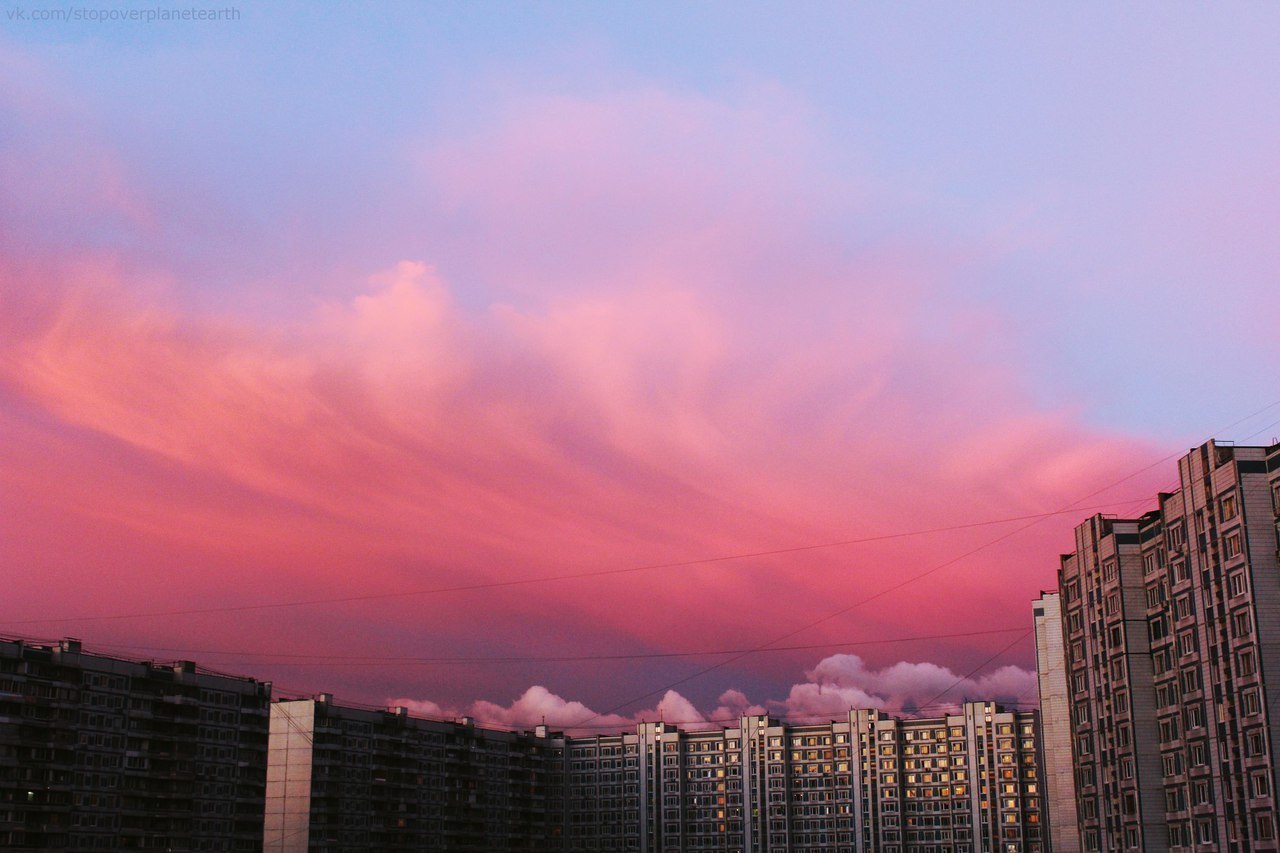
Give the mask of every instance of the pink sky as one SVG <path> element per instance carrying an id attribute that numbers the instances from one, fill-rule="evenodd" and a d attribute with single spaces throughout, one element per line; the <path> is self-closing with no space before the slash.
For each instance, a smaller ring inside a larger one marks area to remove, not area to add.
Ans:
<path id="1" fill-rule="evenodd" d="M 0 556 L 6 569 L 2 632 L 37 637 L 81 636 L 89 646 L 140 657 L 193 658 L 213 668 L 272 679 L 283 692 L 329 691 L 361 703 L 405 702 L 426 713 L 469 714 L 499 725 L 652 717 L 714 720 L 746 710 L 833 715 L 854 703 L 908 710 L 960 681 L 949 697 L 1034 699 L 1031 640 L 988 630 L 1030 628 L 1030 600 L 1053 585 L 1057 556 L 1089 511 L 1142 512 L 1173 475 L 1172 462 L 1094 494 L 1178 449 L 1147 431 L 1098 424 L 1079 386 L 1047 387 L 1035 334 L 1048 322 L 1028 292 L 1003 299 L 970 284 L 1007 275 L 1060 234 L 1017 205 L 987 213 L 980 234 L 942 226 L 939 216 L 892 224 L 930 204 L 918 187 L 858 165 L 808 99 L 781 84 L 750 79 L 728 97 L 624 77 L 589 92 L 545 91 L 501 78 L 486 108 L 376 141 L 383 162 L 365 187 L 283 188 L 259 209 L 195 166 L 186 185 L 107 133 L 101 111 L 38 60 L 10 48 L 6 66 L 27 70 L 0 92 L 15 131 L 0 162 Z M 424 664 L 392 658 L 584 656 L 754 648 L 846 608 L 783 643 L 815 648 L 748 656 L 687 682 L 716 658 Z M 996 541 L 1023 521 L 820 549 L 809 546 L 1052 512 L 1078 501 L 1081 508 Z M 673 563 L 680 567 L 444 593 L 423 591 Z M 853 607 L 905 579 L 953 561 L 921 581 Z M 876 645 L 842 645 L 940 634 L 971 636 Z M 691 564 L 699 560 L 790 549 L 791 553 Z M 1206 432 L 1245 412 L 1207 415 Z"/>

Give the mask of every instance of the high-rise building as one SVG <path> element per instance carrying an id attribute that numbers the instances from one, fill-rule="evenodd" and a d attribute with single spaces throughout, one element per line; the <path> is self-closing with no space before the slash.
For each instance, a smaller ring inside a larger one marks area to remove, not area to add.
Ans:
<path id="1" fill-rule="evenodd" d="M 273 706 L 265 844 L 266 851 L 329 851 L 361 849 L 634 851 L 641 853 L 714 850 L 741 853 L 961 853 L 1046 851 L 1041 774 L 1037 759 L 1037 714 L 1005 711 L 987 702 L 966 703 L 957 715 L 901 721 L 877 711 L 855 710 L 840 720 L 816 725 L 788 725 L 766 716 L 743 716 L 735 727 L 694 732 L 665 722 L 641 723 L 631 732 L 574 737 L 548 731 L 496 732 L 461 723 L 418 720 L 399 710 L 349 709 L 322 698 L 284 701 Z"/>
<path id="2" fill-rule="evenodd" d="M 1056 853 L 1078 853 L 1081 849 L 1076 807 L 1074 770 L 1072 760 L 1070 701 L 1065 666 L 1061 613 L 1059 595 L 1054 592 L 1042 592 L 1041 597 L 1035 601 L 1033 609 L 1040 708 L 1044 810 L 1048 816 L 1049 848 Z"/>
<path id="3" fill-rule="evenodd" d="M 1063 557 L 1059 574 L 1079 826 L 1084 850 L 1172 850 L 1277 851 L 1276 755 L 1280 755 L 1280 728 L 1272 724 L 1280 696 L 1280 568 L 1277 557 L 1280 510 L 1280 447 L 1237 447 L 1211 441 L 1187 454 L 1178 463 L 1179 487 L 1158 497 L 1158 508 L 1135 520 L 1095 516 L 1076 528 L 1075 551 Z"/>
<path id="4" fill-rule="evenodd" d="M 207 672 L 188 662 L 153 664 L 88 653 L 76 639 L 48 645 L 23 640 L 0 640 L 0 849 L 49 851 L 138 849 L 180 851 L 253 851 L 261 849 L 266 770 L 270 684 Z"/>

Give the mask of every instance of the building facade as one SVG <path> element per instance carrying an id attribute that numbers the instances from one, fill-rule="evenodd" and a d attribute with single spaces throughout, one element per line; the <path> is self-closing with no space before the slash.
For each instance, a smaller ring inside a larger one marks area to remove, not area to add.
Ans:
<path id="1" fill-rule="evenodd" d="M 1034 630 L 1036 646 L 1042 756 L 1041 763 L 1044 776 L 1044 810 L 1048 819 L 1049 847 L 1056 853 L 1078 853 L 1081 849 L 1076 806 L 1075 778 L 1072 757 L 1071 705 L 1066 674 L 1060 599 L 1056 592 L 1043 592 L 1033 605 Z"/>
<path id="2" fill-rule="evenodd" d="M 1046 850 L 1042 780 L 1037 755 L 1037 714 L 1003 711 L 991 703 L 968 703 L 954 716 L 902 721 L 876 711 L 852 711 L 844 719 L 818 725 L 792 726 L 765 716 L 744 716 L 735 727 L 695 732 L 661 722 L 639 724 L 634 732 L 571 738 L 544 728 L 516 734 L 410 717 L 404 711 L 344 708 L 325 697 L 278 702 L 273 706 L 265 842 L 267 851 L 334 851 L 363 849 L 636 851 L 642 853 L 707 850 L 743 853 L 897 853 L 1024 852 Z"/>
<path id="3" fill-rule="evenodd" d="M 54 851 L 148 849 L 174 851 L 255 851 L 262 847 L 270 684 L 203 671 L 190 662 L 156 665 L 85 652 L 76 639 L 48 645 L 21 640 L 0 640 L 0 849 Z"/>
<path id="4" fill-rule="evenodd" d="M 266 851 L 332 853 L 343 851 L 499 851 L 560 849 L 564 831 L 564 739 L 546 732 L 516 733 L 478 728 L 469 722 L 443 722 L 410 717 L 404 709 L 379 710 L 336 705 L 327 693 L 315 698 L 279 701 L 272 706 L 263 845 Z"/>
<path id="5" fill-rule="evenodd" d="M 1237 447 L 1209 441 L 1178 461 L 1179 487 L 1158 497 L 1158 509 L 1134 520 L 1093 517 L 1076 529 L 1074 553 L 1063 556 L 1059 576 L 1079 826 L 1084 850 L 1277 851 L 1276 757 L 1280 732 L 1271 722 L 1280 698 L 1280 566 L 1277 561 L 1277 526 L 1280 521 L 1280 447 Z"/>

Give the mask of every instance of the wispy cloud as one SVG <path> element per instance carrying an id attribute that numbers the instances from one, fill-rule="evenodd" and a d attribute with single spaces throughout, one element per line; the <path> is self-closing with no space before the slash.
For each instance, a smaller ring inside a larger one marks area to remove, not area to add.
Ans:
<path id="1" fill-rule="evenodd" d="M 1004 333 L 1012 322 L 994 307 L 970 300 L 952 277 L 953 248 L 921 235 L 866 245 L 832 236 L 859 223 L 857 180 L 822 173 L 822 148 L 784 92 L 734 105 L 646 90 L 608 98 L 537 100 L 459 138 L 426 144 L 407 180 L 438 193 L 433 210 L 451 210 L 459 223 L 446 255 L 476 263 L 446 273 L 430 255 L 387 260 L 340 298 L 313 298 L 283 318 L 188 298 L 195 284 L 126 251 L 11 244 L 0 269 L 0 389 L 8 447 L 0 475 L 9 494 L 22 494 L 24 524 L 7 530 L 8 552 L 36 576 L 55 572 L 79 592 L 52 603 L 35 582 L 18 581 L 11 619 L 361 595 L 713 557 L 1052 510 L 1146 458 L 1141 441 L 1084 427 L 1074 407 L 1039 404 Z M 244 614 L 233 627 L 202 616 L 199 631 L 256 640 L 303 635 L 323 649 L 354 643 L 477 650 L 731 647 L 759 643 L 954 557 L 984 540 L 971 532 L 584 582 L 532 585 L 484 597 L 423 597 Z M 893 593 L 867 612 L 814 629 L 806 640 L 966 629 L 992 611 L 1018 614 L 1051 576 L 1066 520 L 932 578 L 928 595 Z M 908 704 L 921 696 L 884 685 L 933 671 L 884 675 L 885 656 L 863 673 L 826 662 L 794 699 L 795 707 L 824 707 L 829 694 Z M 529 673 L 456 672 L 434 700 L 463 707 L 462 698 L 533 683 Z M 483 706 L 495 720 L 530 710 L 571 716 L 545 689 L 510 707 Z M 160 622 L 114 624 L 115 636 L 161 631 Z M 967 660 L 983 651 L 978 641 L 952 653 Z"/>

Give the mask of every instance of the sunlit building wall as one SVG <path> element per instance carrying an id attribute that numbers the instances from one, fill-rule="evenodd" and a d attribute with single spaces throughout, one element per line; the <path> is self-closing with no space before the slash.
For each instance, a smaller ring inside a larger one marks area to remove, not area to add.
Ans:
<path id="1" fill-rule="evenodd" d="M 1277 562 L 1277 525 L 1280 521 L 1280 446 L 1242 448 L 1210 441 L 1179 460 L 1177 489 L 1158 495 L 1158 509 L 1132 521 L 1095 516 L 1076 529 L 1076 551 L 1063 557 L 1059 576 L 1075 762 L 1078 816 L 1084 850 L 1186 850 L 1263 851 L 1277 849 L 1276 758 L 1280 744 L 1273 719 L 1280 696 L 1280 567 Z"/>
<path id="2" fill-rule="evenodd" d="M 1072 758 L 1071 706 L 1066 675 L 1060 600 L 1057 592 L 1045 592 L 1033 604 L 1033 612 L 1037 657 L 1037 675 L 1040 701 L 1041 761 L 1044 773 L 1044 805 L 1049 824 L 1050 847 L 1056 853 L 1077 853 L 1081 850 L 1076 806 L 1074 772 Z"/>

